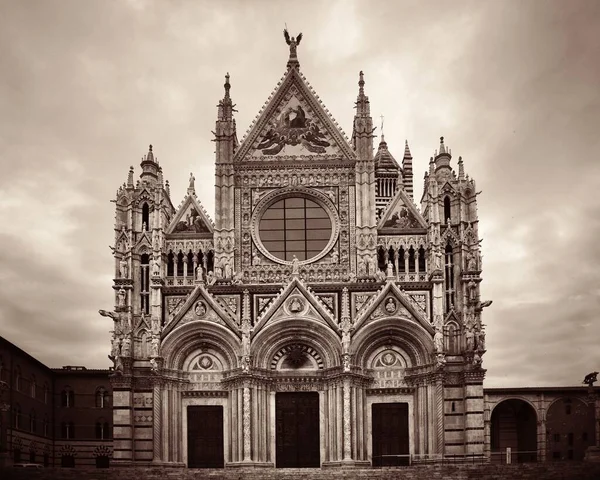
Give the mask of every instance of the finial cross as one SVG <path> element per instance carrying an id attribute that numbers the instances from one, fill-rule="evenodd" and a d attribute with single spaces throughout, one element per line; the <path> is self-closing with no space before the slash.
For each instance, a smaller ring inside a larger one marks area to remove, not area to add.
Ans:
<path id="1" fill-rule="evenodd" d="M 380 115 L 381 123 L 381 132 L 383 135 L 384 123 L 384 118 L 383 114 Z"/>

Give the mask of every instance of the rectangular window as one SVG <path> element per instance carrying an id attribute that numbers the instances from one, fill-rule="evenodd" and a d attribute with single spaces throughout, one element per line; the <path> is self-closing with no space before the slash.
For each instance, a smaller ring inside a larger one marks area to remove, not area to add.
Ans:
<path id="1" fill-rule="evenodd" d="M 554 442 L 556 443 L 560 442 L 560 434 L 556 433 L 555 435 L 554 433 Z"/>
<path id="2" fill-rule="evenodd" d="M 569 446 L 573 446 L 573 443 L 574 437 L 573 433 L 568 433 L 568 444 Z"/>

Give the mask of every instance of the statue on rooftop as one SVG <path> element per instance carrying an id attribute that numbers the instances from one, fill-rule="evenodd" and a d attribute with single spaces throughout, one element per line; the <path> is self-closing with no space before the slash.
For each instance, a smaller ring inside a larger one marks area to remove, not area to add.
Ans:
<path id="1" fill-rule="evenodd" d="M 298 36 L 296 37 L 290 37 L 286 27 L 286 29 L 284 29 L 284 36 L 287 44 L 289 45 L 290 49 L 290 58 L 294 58 L 298 55 L 296 49 L 300 42 L 302 38 L 302 33 L 298 34 Z"/>

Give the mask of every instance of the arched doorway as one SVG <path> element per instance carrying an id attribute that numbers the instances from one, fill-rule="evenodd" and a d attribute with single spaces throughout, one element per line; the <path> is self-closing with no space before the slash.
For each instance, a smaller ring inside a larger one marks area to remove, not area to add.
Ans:
<path id="1" fill-rule="evenodd" d="M 535 462 L 537 458 L 537 415 L 533 407 L 525 401 L 517 399 L 511 399 L 500 402 L 493 410 L 491 420 L 491 442 L 492 462 L 506 463 L 506 448 L 511 447 L 511 463 Z"/>
<path id="2" fill-rule="evenodd" d="M 579 461 L 583 460 L 587 448 L 595 443 L 594 403 L 586 403 L 579 399 L 565 397 L 557 400 L 549 407 L 546 417 L 546 444 L 547 460 L 574 460 Z"/>

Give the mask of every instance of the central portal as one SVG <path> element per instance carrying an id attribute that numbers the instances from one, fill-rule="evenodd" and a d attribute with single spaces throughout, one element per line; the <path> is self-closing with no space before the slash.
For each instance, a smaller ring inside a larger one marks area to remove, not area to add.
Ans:
<path id="1" fill-rule="evenodd" d="M 223 406 L 188 406 L 187 412 L 188 420 L 188 467 L 193 468 L 224 468 L 224 461 L 223 422 Z"/>
<path id="2" fill-rule="evenodd" d="M 300 393 L 276 393 L 276 468 L 320 467 L 319 418 L 319 394 L 315 392 L 304 392 Z"/>
<path id="3" fill-rule="evenodd" d="M 373 466 L 388 466 L 409 465 L 409 439 L 408 416 L 408 403 L 381 403 L 372 405 L 372 439 L 373 443 L 372 456 L 372 462 Z"/>

